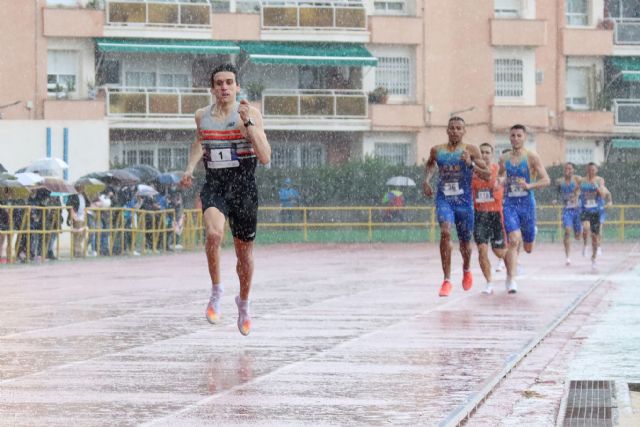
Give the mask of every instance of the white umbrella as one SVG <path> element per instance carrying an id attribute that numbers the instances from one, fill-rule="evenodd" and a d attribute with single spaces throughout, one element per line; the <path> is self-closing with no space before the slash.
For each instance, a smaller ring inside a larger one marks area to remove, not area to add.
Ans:
<path id="1" fill-rule="evenodd" d="M 38 184 L 44 181 L 43 177 L 35 173 L 29 172 L 23 172 L 21 173 L 16 173 L 15 176 L 18 181 L 23 185 L 30 186 Z"/>
<path id="2" fill-rule="evenodd" d="M 48 157 L 35 160 L 28 165 L 25 169 L 25 172 L 34 172 L 44 176 L 53 176 L 58 175 L 69 167 L 67 163 L 58 158 Z"/>
<path id="3" fill-rule="evenodd" d="M 137 190 L 136 195 L 139 196 L 154 196 L 159 193 L 158 192 L 157 190 L 152 187 L 148 185 L 142 184 L 137 185 Z"/>
<path id="4" fill-rule="evenodd" d="M 387 180 L 386 185 L 391 186 L 402 186 L 407 187 L 412 186 L 410 187 L 416 186 L 416 183 L 411 178 L 403 176 L 396 176 Z"/>

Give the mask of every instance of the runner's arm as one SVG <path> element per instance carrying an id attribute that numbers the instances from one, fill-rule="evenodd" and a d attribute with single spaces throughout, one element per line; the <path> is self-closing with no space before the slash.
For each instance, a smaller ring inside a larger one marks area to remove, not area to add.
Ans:
<path id="1" fill-rule="evenodd" d="M 474 171 L 481 179 L 486 181 L 491 179 L 491 172 L 482 158 L 481 153 L 479 147 L 470 144 L 467 148 L 471 157 L 471 165 Z"/>
<path id="2" fill-rule="evenodd" d="M 532 190 L 530 189 L 542 188 L 550 185 L 550 179 L 547 172 L 542 163 L 538 155 L 534 153 L 529 153 L 529 161 L 532 166 L 537 173 L 539 179 L 534 182 L 528 183 L 526 185 L 526 189 Z"/>
<path id="3" fill-rule="evenodd" d="M 434 174 L 437 169 L 436 158 L 437 151 L 437 147 L 432 147 L 430 151 L 430 155 L 426 163 L 425 170 L 425 178 L 423 182 L 423 191 L 426 197 L 432 197 L 433 193 L 433 189 L 431 188 L 430 181 Z"/>
<path id="4" fill-rule="evenodd" d="M 269 163 L 271 158 L 271 148 L 264 131 L 263 119 L 259 110 L 252 106 L 248 105 L 248 101 L 244 100 L 241 103 L 240 115 L 243 122 L 243 127 L 246 138 L 251 142 L 257 157 L 261 164 L 265 165 Z M 246 127 L 244 125 L 249 119 L 254 124 Z M 245 114 L 242 108 L 243 104 L 249 107 Z"/>
<path id="5" fill-rule="evenodd" d="M 203 155 L 203 150 L 201 145 L 200 132 L 200 122 L 203 112 L 202 108 L 196 112 L 195 116 L 196 126 L 196 136 L 195 140 L 191 144 L 188 163 L 180 183 L 184 186 L 190 186 L 193 178 L 193 174 L 194 170 L 198 163 L 201 159 Z"/>

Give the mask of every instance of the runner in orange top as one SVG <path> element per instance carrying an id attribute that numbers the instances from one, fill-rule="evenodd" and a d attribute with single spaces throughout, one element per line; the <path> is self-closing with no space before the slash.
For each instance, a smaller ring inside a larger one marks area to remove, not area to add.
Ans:
<path id="1" fill-rule="evenodd" d="M 490 241 L 494 254 L 500 259 L 504 259 L 506 251 L 506 239 L 503 224 L 502 212 L 503 194 L 503 187 L 498 180 L 499 164 L 492 163 L 493 147 L 487 143 L 482 143 L 480 149 L 482 158 L 492 173 L 489 180 L 484 180 L 475 173 L 472 179 L 472 191 L 474 203 L 475 219 L 474 238 L 478 247 L 479 261 L 481 269 L 487 282 L 486 287 L 482 292 L 486 294 L 493 294 L 491 265 L 488 254 L 488 245 Z"/>

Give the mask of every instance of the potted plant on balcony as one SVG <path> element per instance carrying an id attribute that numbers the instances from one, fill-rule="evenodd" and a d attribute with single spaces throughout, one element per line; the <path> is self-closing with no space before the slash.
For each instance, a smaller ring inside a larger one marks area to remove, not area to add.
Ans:
<path id="1" fill-rule="evenodd" d="M 263 83 L 259 81 L 255 81 L 247 83 L 246 88 L 248 99 L 251 101 L 255 101 L 260 100 L 262 96 L 262 92 L 263 92 L 265 88 Z"/>
<path id="2" fill-rule="evenodd" d="M 63 99 L 67 97 L 67 93 L 64 89 L 64 87 L 58 83 L 56 83 L 54 90 L 56 99 Z"/>
<path id="3" fill-rule="evenodd" d="M 388 89 L 382 86 L 380 86 L 376 88 L 373 91 L 368 94 L 368 99 L 370 103 L 377 104 L 384 104 L 387 102 L 388 96 Z"/>

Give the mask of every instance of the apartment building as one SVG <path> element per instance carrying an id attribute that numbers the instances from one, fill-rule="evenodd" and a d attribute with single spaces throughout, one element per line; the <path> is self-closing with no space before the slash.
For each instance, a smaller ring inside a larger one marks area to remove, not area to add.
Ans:
<path id="1" fill-rule="evenodd" d="M 0 143 L 4 165 L 16 169 L 34 158 L 51 155 L 68 159 L 71 178 L 112 165 L 151 164 L 163 170 L 183 169 L 194 133 L 193 112 L 212 101 L 208 90 L 211 67 L 226 61 L 238 65 L 243 93 L 264 116 L 266 130 L 273 147 L 272 167 L 309 167 L 342 162 L 370 155 L 403 164 L 419 164 L 425 160 L 432 145 L 446 141 L 445 125 L 452 114 L 466 118 L 468 143 L 492 142 L 500 150 L 508 145 L 508 127 L 519 122 L 531 128 L 529 143 L 548 165 L 568 160 L 580 163 L 633 157 L 640 147 L 640 0 L 351 0 L 315 2 L 300 0 L 33 0 L 8 3 L 0 19 L 3 59 L 0 63 Z"/>

